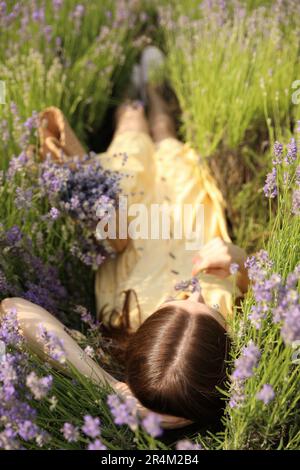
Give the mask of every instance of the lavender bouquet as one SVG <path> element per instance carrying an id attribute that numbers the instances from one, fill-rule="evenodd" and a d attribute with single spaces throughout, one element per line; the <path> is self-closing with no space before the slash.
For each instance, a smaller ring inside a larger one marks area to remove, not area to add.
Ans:
<path id="1" fill-rule="evenodd" d="M 73 222 L 73 229 L 77 233 L 71 249 L 72 254 L 78 257 L 83 263 L 96 269 L 108 255 L 108 250 L 106 246 L 95 238 L 95 231 L 98 221 L 97 210 L 101 207 L 101 212 L 105 213 L 106 209 L 117 204 L 117 199 L 120 189 L 120 174 L 103 168 L 95 154 L 91 153 L 82 159 L 72 158 L 62 165 L 49 160 L 45 161 L 40 167 L 39 184 L 52 206 L 49 216 L 57 220 L 61 215 L 70 216 L 69 221 Z"/>

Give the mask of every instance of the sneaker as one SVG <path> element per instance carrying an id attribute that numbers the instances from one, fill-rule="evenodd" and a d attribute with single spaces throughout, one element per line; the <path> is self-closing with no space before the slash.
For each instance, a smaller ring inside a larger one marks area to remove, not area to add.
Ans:
<path id="1" fill-rule="evenodd" d="M 133 101 L 140 101 L 141 99 L 141 66 L 138 64 L 134 64 L 133 68 L 132 69 L 130 80 L 125 94 L 126 98 Z"/>

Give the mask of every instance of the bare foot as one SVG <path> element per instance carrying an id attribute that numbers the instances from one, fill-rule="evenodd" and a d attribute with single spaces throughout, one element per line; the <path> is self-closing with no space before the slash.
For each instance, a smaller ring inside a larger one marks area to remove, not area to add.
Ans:
<path id="1" fill-rule="evenodd" d="M 169 109 L 168 103 L 164 99 L 158 87 L 148 84 L 147 87 L 147 92 L 149 100 L 149 122 L 151 134 L 153 138 L 154 142 L 159 142 L 166 138 L 172 137 L 176 138 L 176 128 L 174 119 Z"/>

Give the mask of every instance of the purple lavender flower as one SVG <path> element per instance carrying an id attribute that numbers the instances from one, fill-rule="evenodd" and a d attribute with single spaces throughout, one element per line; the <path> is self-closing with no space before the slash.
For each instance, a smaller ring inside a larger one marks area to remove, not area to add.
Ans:
<path id="1" fill-rule="evenodd" d="M 25 389 L 26 375 L 25 371 L 28 366 L 27 358 L 26 354 L 18 351 L 13 353 L 7 352 L 1 361 L 0 374 L 0 415 L 2 418 L 3 427 L 0 433 L 0 448 L 9 450 L 22 448 L 18 436 L 24 440 L 30 440 L 34 438 L 37 443 L 42 432 L 34 422 L 36 416 L 36 412 L 23 398 Z"/>
<path id="2" fill-rule="evenodd" d="M 296 160 L 297 156 L 297 147 L 296 142 L 294 138 L 292 138 L 290 142 L 287 146 L 287 154 L 285 158 L 284 159 L 285 163 L 289 165 L 293 163 Z"/>
<path id="3" fill-rule="evenodd" d="M 15 204 L 18 210 L 28 210 L 31 206 L 32 194 L 32 190 L 30 189 L 25 190 L 19 187 L 17 188 L 16 189 L 16 193 Z"/>
<path id="4" fill-rule="evenodd" d="M 230 388 L 231 393 L 229 403 L 230 408 L 240 408 L 244 402 L 246 397 L 244 391 L 244 384 L 245 386 L 244 380 L 234 380 L 231 384 L 231 390 Z"/>
<path id="5" fill-rule="evenodd" d="M 8 180 L 12 180 L 16 173 L 20 172 L 25 169 L 24 168 L 28 162 L 28 157 L 25 152 L 21 152 L 17 157 L 14 157 L 10 159 L 8 170 L 6 174 L 6 176 Z"/>
<path id="6" fill-rule="evenodd" d="M 39 185 L 50 199 L 52 198 L 56 198 L 58 193 L 65 190 L 68 181 L 70 177 L 70 169 L 55 164 L 51 161 L 47 160 L 40 166 L 41 172 L 39 179 Z"/>
<path id="7" fill-rule="evenodd" d="M 176 442 L 176 450 L 203 450 L 202 446 L 200 444 L 196 443 L 193 442 L 188 439 L 183 439 Z"/>
<path id="8" fill-rule="evenodd" d="M 156 413 L 152 412 L 149 412 L 146 417 L 142 420 L 142 425 L 146 432 L 153 437 L 157 437 L 161 435 L 162 435 L 163 431 L 160 425 L 161 425 L 161 420 L 160 416 Z"/>
<path id="9" fill-rule="evenodd" d="M 41 306 L 50 312 L 55 312 L 56 308 L 56 301 L 51 294 L 51 290 L 53 286 L 49 286 L 45 287 L 42 285 L 33 283 L 29 281 L 26 284 L 26 288 L 27 290 L 23 293 L 23 297 L 33 303 L 37 304 Z M 44 279 L 45 286 L 46 284 Z"/>
<path id="10" fill-rule="evenodd" d="M 91 266 L 93 270 L 97 270 L 102 263 L 104 262 L 108 255 L 100 244 L 96 245 L 94 240 L 87 236 L 82 242 L 79 236 L 79 243 L 74 243 L 70 250 L 71 254 L 75 257 L 79 259 L 84 265 Z"/>
<path id="11" fill-rule="evenodd" d="M 264 402 L 264 404 L 267 404 L 274 399 L 275 395 L 274 391 L 271 385 L 267 384 L 264 384 L 262 388 L 257 394 L 256 396 L 258 400 L 260 400 Z"/>
<path id="12" fill-rule="evenodd" d="M 260 329 L 261 328 L 262 320 L 267 317 L 266 316 L 268 310 L 269 310 L 267 305 L 257 304 L 259 305 L 253 305 L 250 312 L 248 317 L 253 325 L 256 329 Z"/>
<path id="13" fill-rule="evenodd" d="M 43 8 L 41 8 L 33 11 L 32 15 L 32 19 L 37 22 L 43 22 L 45 18 L 45 12 Z"/>
<path id="14" fill-rule="evenodd" d="M 10 138 L 10 132 L 8 124 L 8 121 L 4 119 L 3 118 L 0 122 L 0 130 L 2 137 L 2 139 L 4 143 L 8 143 Z"/>
<path id="15" fill-rule="evenodd" d="M 242 380 L 246 379 L 252 376 L 254 368 L 256 367 L 261 354 L 257 346 L 251 340 L 247 346 L 243 347 L 241 356 L 235 360 L 235 369 L 232 375 L 232 379 Z"/>
<path id="16" fill-rule="evenodd" d="M 4 16 L 7 10 L 7 5 L 5 1 L 1 1 L 0 4 L 0 14 Z"/>
<path id="17" fill-rule="evenodd" d="M 51 388 L 52 387 L 53 377 L 49 375 L 45 377 L 39 378 L 33 370 L 27 377 L 26 380 L 26 384 L 28 388 L 29 388 L 35 399 L 40 400 L 46 396 Z"/>
<path id="18" fill-rule="evenodd" d="M 9 450 L 18 450 L 22 449 L 22 448 L 20 444 L 16 438 L 16 433 L 14 432 L 9 428 L 5 428 L 1 433 L 0 431 L 0 449 Z"/>
<path id="19" fill-rule="evenodd" d="M 136 409 L 137 403 L 136 399 L 132 397 L 128 398 L 122 402 L 118 395 L 114 394 L 110 394 L 107 398 L 107 402 L 109 406 L 114 419 L 115 424 L 121 425 L 125 424 L 129 426 L 133 430 L 137 429 L 138 425 L 137 408 Z"/>
<path id="20" fill-rule="evenodd" d="M 231 275 L 232 275 L 236 274 L 239 270 L 239 265 L 236 263 L 232 263 L 231 265 L 230 263 L 230 267 L 229 270 Z"/>
<path id="21" fill-rule="evenodd" d="M 57 208 L 53 207 L 52 207 L 49 213 L 50 218 L 53 220 L 57 220 L 60 214 L 60 212 Z"/>
<path id="22" fill-rule="evenodd" d="M 46 443 L 50 441 L 50 435 L 45 431 L 41 429 L 40 429 L 38 434 L 35 439 L 36 443 L 39 447 L 43 447 Z"/>
<path id="23" fill-rule="evenodd" d="M 100 435 L 100 419 L 98 418 L 94 418 L 90 415 L 86 415 L 84 418 L 84 424 L 82 427 L 82 431 L 88 436 L 94 438 Z"/>
<path id="24" fill-rule="evenodd" d="M 251 311 L 249 315 L 249 318 L 254 326 L 258 329 L 261 327 L 262 320 L 266 317 L 267 313 L 273 308 L 273 302 L 281 296 L 284 290 L 283 282 L 281 277 L 279 274 L 270 272 L 274 263 L 270 260 L 266 251 L 262 250 L 254 256 L 247 258 L 245 266 L 248 270 L 249 277 L 253 282 L 253 286 L 252 286 L 256 304 L 251 307 Z M 274 310 L 273 312 L 273 318 L 274 316 Z"/>
<path id="25" fill-rule="evenodd" d="M 81 305 L 77 305 L 75 308 L 75 312 L 79 314 L 81 318 L 82 322 L 86 323 L 89 327 L 89 328 L 93 330 L 98 328 L 99 324 L 99 322 L 94 320 L 94 319 L 91 314 L 85 307 Z"/>
<path id="26" fill-rule="evenodd" d="M 7 242 L 10 246 L 13 246 L 19 243 L 22 238 L 22 234 L 18 226 L 14 225 L 16 226 L 14 226 L 7 230 L 6 234 Z"/>
<path id="27" fill-rule="evenodd" d="M 201 292 L 201 289 L 199 279 L 196 277 L 192 277 L 192 279 L 190 281 L 190 285 L 191 291 L 192 293 L 197 292 Z"/>
<path id="28" fill-rule="evenodd" d="M 108 448 L 98 439 L 96 439 L 96 440 L 88 445 L 88 450 L 105 450 Z"/>
<path id="29" fill-rule="evenodd" d="M 29 420 L 25 420 L 25 421 L 20 423 L 18 429 L 18 433 L 21 438 L 26 441 L 29 441 L 33 439 L 37 436 L 39 432 L 39 428 L 36 424 Z"/>
<path id="30" fill-rule="evenodd" d="M 275 165 L 283 163 L 282 162 L 283 150 L 283 146 L 280 142 L 276 141 L 274 145 L 273 151 L 274 153 L 274 157 L 275 157 L 272 162 L 274 166 Z"/>
<path id="31" fill-rule="evenodd" d="M 63 347 L 63 341 L 59 338 L 57 336 L 54 332 L 46 330 L 42 323 L 41 325 L 40 323 L 38 331 L 37 338 L 42 344 L 44 348 L 44 352 L 50 357 L 54 360 L 62 364 L 66 364 L 66 355 L 65 351 Z"/>
<path id="32" fill-rule="evenodd" d="M 266 197 L 270 198 L 274 198 L 278 193 L 276 180 L 277 178 L 277 171 L 276 167 L 273 167 L 271 172 L 267 175 L 264 187 L 263 189 Z"/>
<path id="33" fill-rule="evenodd" d="M 296 189 L 293 191 L 292 200 L 292 210 L 291 210 L 294 215 L 300 215 L 300 189 Z"/>
<path id="34" fill-rule="evenodd" d="M 115 205 L 113 200 L 106 195 L 101 195 L 96 204 L 96 214 L 99 219 L 100 220 L 106 217 L 106 221 L 107 220 L 111 219 Z"/>
<path id="35" fill-rule="evenodd" d="M 76 18 L 80 18 L 84 15 L 85 9 L 85 7 L 83 5 L 79 4 L 75 7 L 74 13 L 73 11 L 73 16 Z"/>
<path id="36" fill-rule="evenodd" d="M 23 338 L 20 332 L 20 328 L 17 316 L 17 312 L 16 308 L 13 308 L 3 315 L 1 319 L 0 330 L 0 339 L 9 345 L 20 346 L 23 342 Z"/>
<path id="37" fill-rule="evenodd" d="M 77 442 L 79 438 L 79 432 L 78 428 L 67 422 L 66 422 L 61 429 L 61 431 L 63 434 L 66 441 L 71 442 Z"/>
<path id="38" fill-rule="evenodd" d="M 95 355 L 94 349 L 92 347 L 88 345 L 84 350 L 85 354 L 90 357 L 93 358 Z"/>
<path id="39" fill-rule="evenodd" d="M 43 30 L 44 32 L 45 38 L 47 42 L 50 42 L 52 38 L 53 29 L 51 25 L 46 25 Z"/>
<path id="40" fill-rule="evenodd" d="M 63 4 L 64 0 L 52 0 L 53 9 L 55 10 L 59 10 Z"/>
<path id="41" fill-rule="evenodd" d="M 300 340 L 300 307 L 299 302 L 298 304 L 289 306 L 284 312 L 283 315 L 284 321 L 283 325 L 281 329 L 281 334 L 286 344 L 290 344 L 296 341 Z"/>
<path id="42" fill-rule="evenodd" d="M 39 124 L 39 120 L 38 113 L 35 111 L 33 111 L 32 115 L 23 123 L 24 127 L 29 131 L 31 131 L 37 128 Z"/>
<path id="43" fill-rule="evenodd" d="M 175 284 L 174 289 L 178 291 L 186 291 L 188 290 L 192 292 L 200 292 L 201 290 L 199 279 L 196 277 L 194 277 L 188 280 L 184 280 L 180 281 Z"/>
<path id="44" fill-rule="evenodd" d="M 272 260 L 270 260 L 267 251 L 261 250 L 253 256 L 248 257 L 245 263 L 245 267 L 247 268 L 248 272 L 249 279 L 254 280 L 264 281 L 269 273 L 271 268 L 272 268 L 273 264 Z"/>

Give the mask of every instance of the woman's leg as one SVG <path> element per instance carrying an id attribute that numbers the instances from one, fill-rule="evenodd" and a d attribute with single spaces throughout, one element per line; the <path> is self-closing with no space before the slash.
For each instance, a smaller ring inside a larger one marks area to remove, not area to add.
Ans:
<path id="1" fill-rule="evenodd" d="M 175 124 L 174 119 L 171 114 L 167 103 L 162 96 L 158 88 L 152 85 L 148 84 L 147 87 L 147 91 L 149 102 L 149 123 L 151 132 L 154 142 L 158 143 L 167 138 L 177 138 Z"/>
<path id="2" fill-rule="evenodd" d="M 116 127 L 114 135 L 115 136 L 125 132 L 130 131 L 142 132 L 150 135 L 149 126 L 145 114 L 143 106 L 137 101 L 127 100 L 118 107 L 116 111 Z"/>

